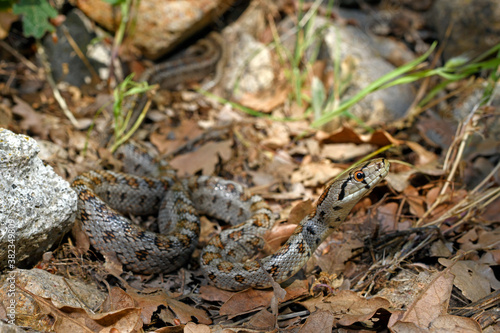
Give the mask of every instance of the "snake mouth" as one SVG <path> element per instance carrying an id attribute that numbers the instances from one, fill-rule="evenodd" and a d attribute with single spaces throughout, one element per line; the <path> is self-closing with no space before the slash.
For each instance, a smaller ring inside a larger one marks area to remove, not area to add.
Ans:
<path id="1" fill-rule="evenodd" d="M 366 178 L 362 182 L 367 190 L 370 191 L 382 180 L 386 177 L 389 172 L 390 164 L 387 159 L 381 158 L 380 159 L 372 161 L 365 168 L 369 170 L 361 169 L 367 174 Z"/>

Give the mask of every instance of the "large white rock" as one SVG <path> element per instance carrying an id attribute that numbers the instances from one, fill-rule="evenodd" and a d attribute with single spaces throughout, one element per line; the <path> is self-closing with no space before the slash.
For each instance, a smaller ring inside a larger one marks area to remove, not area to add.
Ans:
<path id="1" fill-rule="evenodd" d="M 66 233 L 70 230 L 75 218 L 77 203 L 76 192 L 71 189 L 69 183 L 56 174 L 50 166 L 46 166 L 38 156 L 39 148 L 36 140 L 24 135 L 18 135 L 8 130 L 0 128 L 0 269 L 12 269 L 20 264 L 29 265 L 37 262 L 46 251 Z"/>

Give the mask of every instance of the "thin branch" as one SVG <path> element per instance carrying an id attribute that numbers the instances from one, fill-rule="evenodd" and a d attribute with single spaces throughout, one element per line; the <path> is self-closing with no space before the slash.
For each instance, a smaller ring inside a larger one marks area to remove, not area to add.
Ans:
<path id="1" fill-rule="evenodd" d="M 39 40 L 36 41 L 37 47 L 37 51 L 39 55 L 44 68 L 47 80 L 52 89 L 55 98 L 62 110 L 66 117 L 67 117 L 74 127 L 79 128 L 79 123 L 69 109 L 67 104 L 60 92 L 52 76 L 52 72 L 50 66 L 47 56 L 43 47 Z"/>

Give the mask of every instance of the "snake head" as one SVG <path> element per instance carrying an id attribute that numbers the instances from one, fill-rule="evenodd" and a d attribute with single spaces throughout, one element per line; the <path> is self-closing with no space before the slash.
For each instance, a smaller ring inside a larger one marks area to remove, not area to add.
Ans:
<path id="1" fill-rule="evenodd" d="M 327 185 L 324 191 L 316 203 L 317 209 L 322 211 L 329 212 L 328 217 L 333 218 L 338 222 L 343 221 L 353 206 L 387 176 L 390 164 L 385 158 L 380 158 L 367 161 L 360 165 L 355 166 L 347 170 Z"/>

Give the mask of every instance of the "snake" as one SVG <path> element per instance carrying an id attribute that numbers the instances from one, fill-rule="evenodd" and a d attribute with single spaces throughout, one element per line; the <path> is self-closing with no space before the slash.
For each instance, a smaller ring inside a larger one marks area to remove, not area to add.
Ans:
<path id="1" fill-rule="evenodd" d="M 221 35 L 216 32 L 212 32 L 205 38 L 200 40 L 186 50 L 176 58 L 161 62 L 146 69 L 137 79 L 138 82 L 146 82 L 151 86 L 157 85 L 161 89 L 172 89 L 181 83 L 201 81 L 215 71 L 214 77 L 200 86 L 201 90 L 208 90 L 221 80 L 223 69 L 227 61 L 227 56 L 226 43 Z M 142 94 L 135 94 L 128 100 L 126 109 L 132 110 L 131 116 L 128 123 L 132 125 L 138 120 L 147 103 L 148 95 L 144 93 Z"/>
<path id="2" fill-rule="evenodd" d="M 264 237 L 274 225 L 275 215 L 262 197 L 251 194 L 247 188 L 236 182 L 213 176 L 193 176 L 180 179 L 171 171 L 162 173 L 160 177 L 149 177 L 111 171 L 93 170 L 77 176 L 71 184 L 78 195 L 77 219 L 93 247 L 105 256 L 112 256 L 118 259 L 126 270 L 144 274 L 167 273 L 177 270 L 189 261 L 197 244 L 200 231 L 200 214 L 205 214 L 234 224 L 212 238 L 201 252 L 199 260 L 201 268 L 207 280 L 218 288 L 235 291 L 250 288 L 268 288 L 275 282 L 280 283 L 287 280 L 299 271 L 309 259 L 320 244 L 343 223 L 353 207 L 387 176 L 390 162 L 383 158 L 370 160 L 351 168 L 326 185 L 322 193 L 314 203 L 312 211 L 303 218 L 285 244 L 275 252 L 260 259 L 253 258 L 265 244 Z M 124 214 L 142 215 L 153 214 L 158 213 L 158 232 L 146 230 L 129 219 Z"/>

